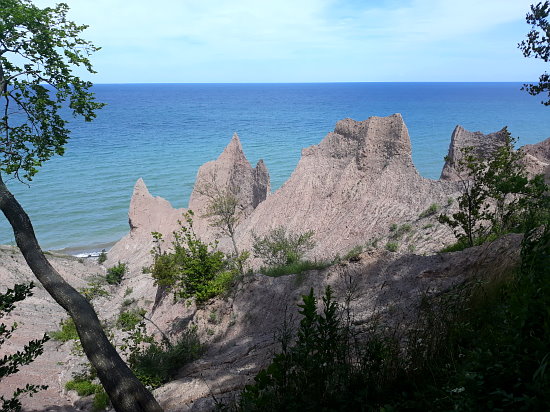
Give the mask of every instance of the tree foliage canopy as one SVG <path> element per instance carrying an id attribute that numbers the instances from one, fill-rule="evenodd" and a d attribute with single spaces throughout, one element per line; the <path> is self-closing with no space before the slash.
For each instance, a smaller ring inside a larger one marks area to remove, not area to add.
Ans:
<path id="1" fill-rule="evenodd" d="M 531 6 L 531 13 L 526 14 L 526 20 L 528 24 L 532 25 L 532 29 L 527 35 L 527 39 L 522 41 L 518 45 L 525 57 L 532 57 L 540 59 L 547 63 L 550 61 L 550 22 L 547 20 L 550 13 L 550 1 L 549 0 Z M 537 95 L 541 93 L 548 93 L 549 99 L 541 102 L 545 105 L 550 106 L 550 75 L 546 72 L 539 77 L 539 84 L 527 84 L 523 87 L 532 95 Z"/>
<path id="2" fill-rule="evenodd" d="M 94 73 L 89 56 L 100 48 L 78 36 L 88 27 L 67 20 L 68 6 L 63 3 L 42 9 L 35 6 L 28 0 L 0 0 L 0 89 L 2 104 L 0 108 L 0 171 L 30 180 L 44 161 L 56 154 L 61 156 L 69 136 L 66 120 L 63 115 L 65 110 L 90 122 L 95 116 L 95 111 L 104 105 L 95 101 L 93 94 L 88 90 L 93 86 L 91 82 L 81 80 L 74 72 L 75 68 L 82 67 L 90 73 Z"/>

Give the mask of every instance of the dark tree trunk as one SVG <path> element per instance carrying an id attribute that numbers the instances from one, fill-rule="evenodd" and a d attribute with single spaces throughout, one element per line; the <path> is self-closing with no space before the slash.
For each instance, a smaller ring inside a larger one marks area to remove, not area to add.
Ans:
<path id="1" fill-rule="evenodd" d="M 45 257 L 36 239 L 32 224 L 27 214 L 4 183 L 0 174 L 0 208 L 13 228 L 16 242 L 27 263 L 36 277 L 55 301 L 67 311 L 75 323 L 83 349 L 91 363 L 97 371 L 98 376 L 116 411 L 125 412 L 150 412 L 163 411 L 152 395 L 134 375 L 108 340 L 101 326 L 98 318 L 91 304 L 61 277 Z"/>

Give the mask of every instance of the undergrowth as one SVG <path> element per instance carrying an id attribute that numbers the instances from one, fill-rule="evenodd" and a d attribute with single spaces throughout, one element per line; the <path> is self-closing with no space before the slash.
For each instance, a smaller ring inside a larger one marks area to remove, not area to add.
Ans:
<path id="1" fill-rule="evenodd" d="M 56 331 L 48 332 L 49 336 L 54 340 L 65 342 L 72 340 L 78 340 L 79 338 L 74 322 L 71 317 L 60 321 L 60 329 Z"/>
<path id="2" fill-rule="evenodd" d="M 145 326 L 143 322 L 134 329 L 129 337 L 125 339 L 125 344 L 122 349 L 127 351 L 128 357 L 128 363 L 132 371 L 141 382 L 147 386 L 154 388 L 158 387 L 172 379 L 180 368 L 191 361 L 196 359 L 202 354 L 204 347 L 200 342 L 196 333 L 196 329 L 188 328 L 173 344 L 166 336 L 159 342 L 155 341 L 150 335 L 145 334 Z"/>
<path id="3" fill-rule="evenodd" d="M 325 262 L 321 262 L 305 260 L 301 260 L 286 264 L 268 267 L 262 267 L 259 272 L 267 276 L 276 277 L 293 274 L 300 274 L 307 271 L 312 270 L 320 270 L 326 268 L 331 264 Z"/>
<path id="4" fill-rule="evenodd" d="M 411 323 L 404 335 L 389 331 L 375 322 L 371 322 L 368 337 L 359 341 L 349 316 L 335 302 L 329 288 L 324 294 L 322 312 L 317 314 L 314 293 L 304 296 L 299 306 L 302 319 L 296 333 L 282 333 L 280 341 L 282 350 L 273 359 L 270 365 L 256 376 L 254 383 L 246 387 L 237 403 L 232 405 L 218 405 L 222 410 L 263 411 L 332 410 L 399 411 L 403 410 L 418 411 L 541 411 L 550 410 L 550 351 L 550 227 L 542 227 L 526 236 L 522 246 L 522 267 L 489 279 L 480 278 L 466 282 L 443 294 L 422 300 L 416 321 Z"/>

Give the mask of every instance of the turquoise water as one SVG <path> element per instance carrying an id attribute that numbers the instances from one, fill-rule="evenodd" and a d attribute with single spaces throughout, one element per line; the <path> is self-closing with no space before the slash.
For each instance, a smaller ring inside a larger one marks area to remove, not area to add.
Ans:
<path id="1" fill-rule="evenodd" d="M 30 215 L 44 250 L 77 247 L 93 250 L 116 240 L 128 232 L 127 211 L 134 183 L 139 177 L 143 178 L 152 194 L 166 198 L 176 207 L 186 207 L 199 165 L 217 157 L 236 131 L 240 135 L 246 156 L 253 164 L 263 157 L 270 173 L 274 190 L 288 178 L 298 162 L 302 148 L 318 143 L 334 126 L 337 120 L 347 117 L 362 120 L 374 115 L 385 116 L 398 112 L 402 114 L 411 136 L 414 161 L 422 176 L 438 179 L 454 126 L 460 124 L 469 130 L 489 133 L 508 125 L 513 135 L 520 138 L 520 144 L 533 143 L 550 137 L 550 109 L 539 104 L 540 99 L 521 92 L 519 83 L 327 83 L 321 84 L 147 84 L 95 85 L 98 100 L 108 103 L 93 123 L 71 122 L 73 133 L 64 157 L 54 158 L 44 166 L 29 187 L 15 181 L 7 182 Z M 13 242 L 11 231 L 3 217 L 0 221 L 0 244 Z"/>

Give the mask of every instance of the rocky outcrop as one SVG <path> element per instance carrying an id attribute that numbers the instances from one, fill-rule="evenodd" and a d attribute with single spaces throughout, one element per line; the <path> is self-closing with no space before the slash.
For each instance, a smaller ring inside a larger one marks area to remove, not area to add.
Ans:
<path id="1" fill-rule="evenodd" d="M 242 218 L 246 218 L 261 202 L 265 200 L 270 190 L 269 174 L 263 160 L 259 161 L 256 168 L 252 168 L 245 156 L 237 133 L 235 133 L 229 144 L 220 155 L 217 160 L 208 162 L 199 168 L 196 179 L 194 188 L 189 201 L 189 208 L 199 216 L 207 213 L 208 205 L 212 198 L 227 193 L 236 197 L 238 202 L 238 208 L 241 212 Z"/>
<path id="2" fill-rule="evenodd" d="M 337 123 L 334 131 L 330 133 L 318 144 L 305 149 L 295 170 L 287 182 L 258 206 L 246 221 L 239 226 L 238 239 L 242 249 L 251 249 L 251 232 L 260 236 L 279 226 L 285 226 L 290 232 L 301 233 L 312 230 L 317 245 L 309 257 L 326 259 L 387 234 L 392 223 L 416 222 L 421 212 L 434 203 L 446 206 L 448 198 L 456 191 L 456 186 L 451 183 L 434 181 L 421 177 L 412 163 L 410 137 L 400 114 L 385 117 L 373 117 L 361 122 L 345 119 Z M 451 238 L 444 228 L 433 235 L 434 244 L 443 244 Z"/>
<path id="3" fill-rule="evenodd" d="M 173 239 L 172 233 L 179 229 L 183 213 L 190 209 L 194 212 L 194 230 L 206 243 L 220 238 L 219 229 L 211 226 L 209 218 L 205 216 L 208 212 L 208 206 L 214 196 L 234 195 L 238 201 L 237 211 L 241 221 L 245 220 L 250 214 L 268 195 L 270 191 L 269 173 L 262 159 L 253 169 L 244 154 L 238 135 L 235 133 L 231 141 L 217 160 L 206 163 L 199 169 L 194 188 L 189 203 L 189 209 L 174 209 L 169 202 L 162 198 L 152 196 L 141 178 L 136 182 L 130 203 L 129 218 L 130 232 L 112 247 L 108 254 L 107 266 L 113 265 L 120 261 L 139 268 L 150 265 L 151 261 L 150 251 L 154 245 L 151 232 L 160 232 L 164 238 L 163 248 L 169 248 Z M 222 237 L 220 247 L 229 249 L 229 240 Z"/>
<path id="4" fill-rule="evenodd" d="M 550 138 L 549 138 L 541 142 L 535 144 L 525 145 L 521 149 L 525 155 L 525 161 L 528 171 L 531 175 L 544 174 L 546 183 L 550 185 Z"/>
<path id="5" fill-rule="evenodd" d="M 172 239 L 171 233 L 178 228 L 178 220 L 181 220 L 185 209 L 174 209 L 168 201 L 160 197 L 153 197 L 149 192 L 144 181 L 140 178 L 135 184 L 128 213 L 130 232 L 112 247 L 108 254 L 107 266 L 112 266 L 122 261 L 133 267 L 142 268 L 150 263 L 150 251 L 154 245 L 151 233 L 156 232 L 163 233 L 168 245 Z"/>
<path id="6" fill-rule="evenodd" d="M 502 146 L 505 142 L 507 130 L 504 128 L 497 132 L 486 135 L 478 131 L 472 132 L 466 130 L 460 126 L 456 126 L 452 134 L 451 140 L 447 157 L 441 174 L 440 179 L 446 181 L 456 181 L 466 177 L 462 175 L 456 170 L 455 166 L 462 157 L 462 149 L 469 147 L 473 147 L 473 154 L 479 158 L 486 158 L 492 154 L 498 147 Z"/>
<path id="7" fill-rule="evenodd" d="M 455 253 L 439 254 L 432 253 L 455 239 L 447 227 L 437 224 L 435 215 L 423 213 L 434 204 L 447 213 L 452 212 L 459 186 L 449 166 L 442 181 L 423 179 L 414 167 L 408 131 L 400 114 L 386 117 L 373 117 L 360 122 L 345 118 L 318 144 L 303 150 L 301 159 L 289 180 L 273 194 L 269 194 L 269 174 L 262 160 L 253 169 L 246 159 L 236 134 L 218 159 L 201 167 L 189 206 L 195 210 L 195 230 L 204 239 L 216 235 L 208 221 L 199 215 L 206 213 L 207 199 L 203 185 L 213 185 L 220 190 L 235 190 L 242 213 L 236 236 L 240 247 L 250 250 L 253 233 L 260 236 L 281 225 L 295 233 L 313 230 L 316 246 L 310 257 L 326 259 L 372 240 L 370 248 L 352 262 L 347 261 L 301 275 L 270 278 L 258 274 L 249 276 L 227 297 L 209 302 L 201 308 L 181 302 L 174 304 L 170 296 L 159 295 L 150 275 L 141 270 L 151 262 L 152 232 L 163 232 L 168 245 L 185 209 L 175 209 L 165 200 L 151 195 L 142 179 L 137 180 L 130 204 L 129 217 L 130 232 L 109 251 L 106 268 L 121 261 L 128 263 L 129 269 L 120 286 L 108 286 L 110 295 L 93 302 L 101 319 L 112 323 L 127 304 L 146 309 L 155 326 L 150 325 L 150 332 L 157 333 L 156 327 L 176 339 L 187 325 L 196 325 L 201 338 L 209 347 L 202 358 L 183 368 L 176 380 L 156 390 L 155 394 L 167 411 L 212 410 L 212 392 L 218 400 L 233 396 L 267 364 L 278 347 L 273 337 L 286 315 L 294 315 L 294 323 L 298 320 L 296 304 L 312 286 L 318 296 L 330 284 L 338 300 L 351 295 L 351 306 L 356 326 L 367 325 L 374 312 L 388 323 L 410 325 L 422 296 L 447 289 L 472 276 L 497 276 L 518 263 L 521 236 L 512 235 L 482 246 Z M 67 357 L 71 347 L 48 342 L 46 356 L 25 368 L 24 381 L 16 377 L 2 382 L 8 390 L 32 377 L 39 377 L 31 383 L 49 383 L 53 389 L 26 400 L 26 410 L 36 410 L 43 406 L 58 405 L 69 411 L 73 402 L 62 387 L 79 360 Z M 21 310 L 8 320 L 22 320 L 24 337 L 38 337 L 46 330 L 55 329 L 63 313 L 39 287 L 34 297 L 21 305 Z M 54 265 L 75 287 L 83 287 L 94 274 L 104 274 L 104 268 L 85 260 L 52 258 Z M 21 256 L 14 248 L 0 248 L 0 286 L 4 287 L 32 276 Z M 459 148 L 478 143 L 484 147 L 479 153 L 489 153 L 500 143 L 503 131 L 487 136 L 456 127 L 449 153 L 455 161 Z M 548 171 L 548 140 L 537 145 L 525 146 L 524 151 Z M 399 238 L 390 232 L 390 225 L 409 225 L 405 235 Z M 387 238 L 399 242 L 398 253 L 389 253 L 384 246 Z M 414 249 L 418 254 L 406 253 Z"/>

